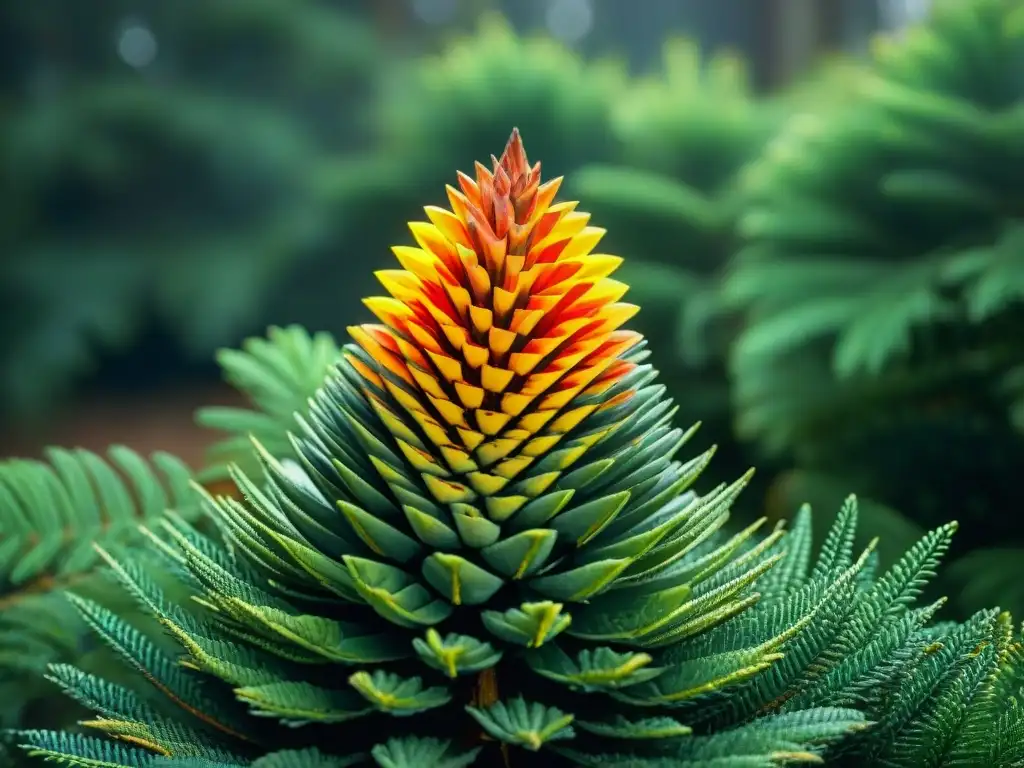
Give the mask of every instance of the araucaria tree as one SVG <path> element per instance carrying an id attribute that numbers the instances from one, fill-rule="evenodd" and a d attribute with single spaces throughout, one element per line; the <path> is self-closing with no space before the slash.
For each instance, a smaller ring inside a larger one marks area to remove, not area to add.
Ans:
<path id="1" fill-rule="evenodd" d="M 86 725 L 113 738 L 40 731 L 22 732 L 18 740 L 31 753 L 81 767 L 330 768 L 368 763 L 388 768 L 553 765 L 659 768 L 674 766 L 759 766 L 823 760 L 854 765 L 1015 765 L 1024 759 L 1024 721 L 1013 696 L 1021 690 L 1020 653 L 1009 618 L 993 609 L 962 624 L 928 625 L 939 604 L 915 607 L 913 601 L 948 545 L 956 525 L 946 525 L 923 538 L 891 572 L 876 577 L 873 553 L 852 551 L 857 506 L 851 499 L 813 561 L 809 512 L 802 511 L 792 532 L 722 534 L 729 506 L 748 478 L 699 494 L 689 490 L 713 452 L 674 459 L 691 434 L 671 425 L 674 408 L 644 357 L 643 337 L 622 327 L 638 308 L 622 302 L 627 286 L 611 278 L 621 259 L 592 252 L 603 235 L 572 202 L 555 202 L 560 179 L 543 182 L 515 132 L 500 159 L 447 187 L 451 210 L 432 207 L 411 228 L 417 245 L 394 248 L 402 269 L 378 273 L 390 296 L 366 301 L 381 322 L 357 327 L 294 429 L 291 458 L 279 458 L 257 444 L 260 472 L 232 471 L 240 496 L 213 497 L 196 488 L 217 528 L 209 537 L 172 515 L 145 555 L 104 553 L 113 573 L 163 625 L 183 657 L 89 599 L 72 598 L 90 624 L 164 696 L 115 685 L 66 665 L 52 666 L 51 677 L 98 715 Z M 156 555 L 165 559 L 193 600 L 172 600 L 150 575 Z M 290 358 L 261 352 L 249 371 L 278 377 Z"/>

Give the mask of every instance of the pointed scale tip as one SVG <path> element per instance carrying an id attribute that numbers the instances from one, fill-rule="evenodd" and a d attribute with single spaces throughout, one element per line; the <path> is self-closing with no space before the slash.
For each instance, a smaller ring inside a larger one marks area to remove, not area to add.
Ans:
<path id="1" fill-rule="evenodd" d="M 519 129 L 514 127 L 499 161 L 509 175 L 513 179 L 517 178 L 528 171 L 529 166 Z"/>

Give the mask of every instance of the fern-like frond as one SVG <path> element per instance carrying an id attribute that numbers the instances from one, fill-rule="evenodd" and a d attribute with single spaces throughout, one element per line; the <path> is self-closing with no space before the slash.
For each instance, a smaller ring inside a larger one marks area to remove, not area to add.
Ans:
<path id="1" fill-rule="evenodd" d="M 0 703 L 0 719 L 10 725 L 28 704 L 48 691 L 41 677 L 49 663 L 71 660 L 88 667 L 96 649 L 88 629 L 62 591 L 69 587 L 109 601 L 109 586 L 95 576 L 96 566 L 101 563 L 96 546 L 121 547 L 138 543 L 140 525 L 155 525 L 168 510 L 174 510 L 185 519 L 194 519 L 199 513 L 198 497 L 191 485 L 191 473 L 185 465 L 169 454 L 157 453 L 147 460 L 128 448 L 113 447 L 106 457 L 84 450 L 49 449 L 46 461 L 15 459 L 0 463 Z"/>
<path id="2" fill-rule="evenodd" d="M 266 337 L 247 338 L 241 349 L 224 349 L 219 352 L 217 358 L 226 380 L 249 400 L 251 407 L 205 407 L 196 414 L 201 425 L 230 434 L 211 448 L 201 478 L 212 483 L 228 479 L 227 465 L 235 463 L 250 471 L 256 466 L 251 439 L 257 439 L 272 455 L 283 459 L 294 455 L 288 435 L 299 427 L 295 417 L 307 415 L 309 401 L 323 382 L 329 369 L 340 359 L 340 349 L 328 333 L 310 334 L 301 327 L 291 326 L 286 328 L 270 327 Z"/>

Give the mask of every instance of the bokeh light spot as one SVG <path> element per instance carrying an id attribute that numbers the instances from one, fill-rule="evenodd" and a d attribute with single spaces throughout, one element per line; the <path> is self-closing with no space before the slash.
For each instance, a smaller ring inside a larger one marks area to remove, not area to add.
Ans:
<path id="1" fill-rule="evenodd" d="M 583 39 L 591 30 L 593 26 L 594 16 L 591 0 L 551 0 L 546 13 L 546 24 L 549 31 L 553 36 L 567 43 L 576 43 Z"/>
<path id="2" fill-rule="evenodd" d="M 158 52 L 158 43 L 155 36 L 148 26 L 138 21 L 132 21 L 123 25 L 117 41 L 117 51 L 123 61 L 134 68 L 144 68 L 153 62 Z"/>

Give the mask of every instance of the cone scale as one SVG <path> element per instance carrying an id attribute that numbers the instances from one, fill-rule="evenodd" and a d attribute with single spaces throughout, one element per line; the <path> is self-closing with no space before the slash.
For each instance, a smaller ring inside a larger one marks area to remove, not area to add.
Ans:
<path id="1" fill-rule="evenodd" d="M 632 393 L 598 404 L 573 405 L 575 397 L 602 394 L 634 366 L 620 357 L 641 340 L 639 334 L 619 329 L 636 311 L 636 306 L 620 302 L 627 286 L 610 278 L 622 259 L 592 253 L 605 231 L 588 225 L 589 215 L 575 210 L 576 202 L 554 203 L 561 179 L 541 183 L 539 162 L 531 168 L 517 130 L 490 171 L 478 162 L 475 179 L 459 174 L 459 188 L 446 187 L 452 210 L 426 208 L 430 222 L 410 224 L 418 247 L 398 246 L 393 249 L 403 269 L 376 273 L 391 296 L 365 300 L 381 323 L 350 328 L 351 335 L 373 363 L 351 354 L 347 358 L 365 382 L 362 390 L 387 427 L 394 430 L 398 446 L 434 501 L 470 519 L 502 523 L 547 489 L 588 447 L 580 443 L 545 473 L 524 480 L 523 473 L 562 442 L 566 434 L 594 412 L 611 407 Z M 410 421 L 420 429 L 420 440 L 402 439 Z M 401 405 L 400 414 L 384 405 L 385 392 Z M 607 432 L 599 431 L 587 437 L 594 442 Z"/>

